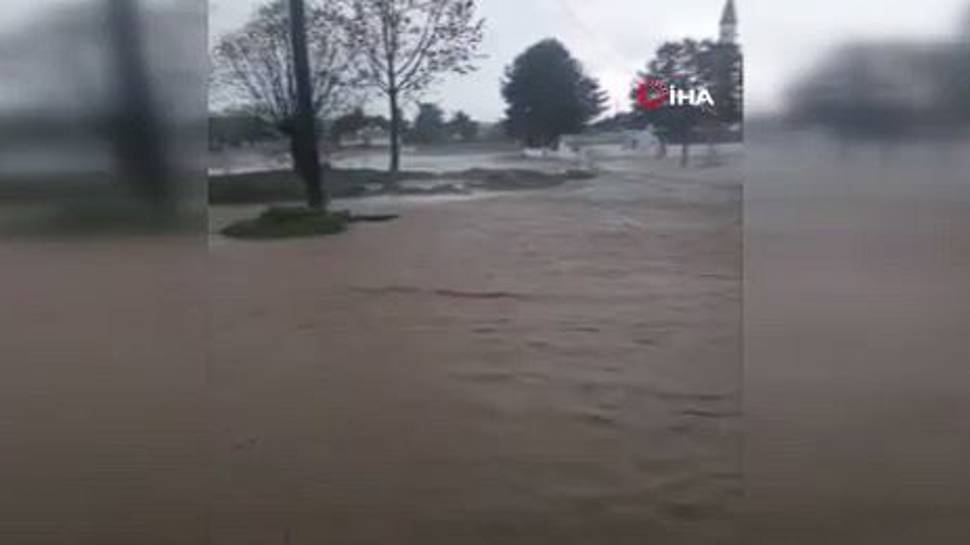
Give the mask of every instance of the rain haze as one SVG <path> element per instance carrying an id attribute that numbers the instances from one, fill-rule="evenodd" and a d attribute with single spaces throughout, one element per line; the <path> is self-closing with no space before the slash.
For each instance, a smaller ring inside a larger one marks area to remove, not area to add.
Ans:
<path id="1" fill-rule="evenodd" d="M 582 542 L 623 544 L 664 543 L 736 545 L 739 533 L 731 517 L 740 497 L 739 416 L 740 390 L 741 64 L 730 22 L 720 25 L 726 1 L 689 2 L 687 11 L 636 9 L 650 28 L 634 24 L 629 3 L 475 1 L 486 26 L 474 73 L 447 76 L 405 107 L 407 127 L 399 140 L 378 120 L 372 137 L 349 134 L 321 144 L 333 206 L 363 220 L 330 243 L 310 238 L 272 247 L 238 243 L 262 201 L 246 191 L 293 187 L 288 148 L 281 144 L 224 145 L 213 148 L 209 187 L 213 267 L 213 333 L 221 340 L 211 353 L 216 415 L 223 455 L 256 462 L 253 472 L 236 465 L 218 486 L 215 542 L 271 541 L 284 530 L 270 512 L 282 509 L 297 542 L 396 543 L 498 543 L 530 545 Z M 652 135 L 631 112 L 614 125 L 594 126 L 595 118 L 631 110 L 628 90 L 662 42 L 712 39 L 705 49 L 684 49 L 697 76 L 722 92 L 724 110 L 681 109 L 669 116 L 670 144 Z M 213 4 L 210 41 L 245 23 L 254 4 Z M 456 109 L 489 126 L 467 137 L 450 130 Z M 520 54 L 509 88 L 500 93 L 504 70 Z M 389 117 L 389 104 L 375 99 L 366 113 Z M 506 115 L 506 100 L 516 105 L 504 132 L 493 125 Z M 272 386 L 257 378 L 274 360 Z M 279 441 L 300 446 L 289 453 L 272 446 Z M 608 96 L 594 92 L 589 77 L 599 81 Z M 396 170 L 394 142 L 400 140 L 400 171 Z M 272 339 L 253 334 L 265 326 L 273 330 Z M 393 2 L 394 9 L 434 3 Z M 323 519 L 305 516 L 307 508 L 327 514 Z"/>
<path id="2" fill-rule="evenodd" d="M 749 542 L 794 545 L 965 545 L 970 542 L 970 403 L 967 355 L 970 261 L 970 14 L 966 1 L 804 0 L 344 0 L 335 13 L 300 8 L 314 0 L 276 0 L 250 33 L 215 42 L 248 22 L 259 0 L 6 0 L 0 30 L 0 336 L 0 542 L 29 544 L 396 545 L 738 545 Z M 685 84 L 718 101 L 677 101 Z M 441 7 L 435 33 L 422 26 Z M 633 81 L 652 59 L 651 75 Z"/>
<path id="3" fill-rule="evenodd" d="M 503 116 L 504 106 L 498 88 L 505 68 L 525 47 L 550 36 L 561 40 L 609 92 L 611 113 L 631 109 L 628 94 L 637 72 L 663 41 L 685 37 L 716 38 L 723 0 L 693 0 L 681 2 L 634 0 L 611 0 L 591 2 L 580 0 L 536 0 L 532 1 L 484 0 L 478 8 L 487 25 L 479 71 L 469 78 L 447 78 L 426 97 L 440 102 L 447 111 L 464 110 L 476 118 L 495 122 Z M 930 0 L 918 6 L 900 4 L 889 10 L 881 0 L 842 1 L 836 8 L 829 2 L 781 2 L 770 0 L 739 0 L 737 4 L 740 41 L 746 52 L 746 105 L 749 113 L 776 111 L 780 106 L 788 83 L 842 39 L 891 38 L 927 39 L 950 36 L 957 30 L 967 4 L 956 0 Z M 261 0 L 215 0 L 210 2 L 210 41 L 244 23 Z M 376 111 L 384 105 L 376 104 L 371 107 Z"/>

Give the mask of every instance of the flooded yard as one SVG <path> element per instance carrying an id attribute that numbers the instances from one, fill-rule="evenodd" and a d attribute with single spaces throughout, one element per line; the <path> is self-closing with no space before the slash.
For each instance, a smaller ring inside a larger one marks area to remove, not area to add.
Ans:
<path id="1" fill-rule="evenodd" d="M 354 200 L 342 204 L 402 213 L 396 222 L 355 226 L 343 236 L 262 244 L 228 241 L 213 235 L 211 385 L 216 466 L 212 543 L 307 543 L 400 544 L 739 543 L 732 515 L 740 496 L 740 182 L 738 165 L 680 171 L 663 162 L 627 159 L 602 162 L 599 177 L 545 190 L 458 200 Z M 212 212 L 214 224 L 242 210 L 217 206 Z"/>

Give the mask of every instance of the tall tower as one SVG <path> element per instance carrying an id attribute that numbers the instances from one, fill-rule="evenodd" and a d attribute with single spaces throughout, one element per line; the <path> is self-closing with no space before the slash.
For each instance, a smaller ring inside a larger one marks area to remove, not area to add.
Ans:
<path id="1" fill-rule="evenodd" d="M 720 25 L 720 42 L 726 44 L 734 44 L 737 40 L 737 28 L 738 26 L 735 6 L 733 0 L 727 0 L 723 10 Z"/>

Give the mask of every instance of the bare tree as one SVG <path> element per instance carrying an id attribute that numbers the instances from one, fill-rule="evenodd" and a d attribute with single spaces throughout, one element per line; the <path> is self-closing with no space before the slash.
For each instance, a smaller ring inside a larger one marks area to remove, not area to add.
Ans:
<path id="1" fill-rule="evenodd" d="M 465 73 L 474 70 L 475 54 L 483 38 L 484 20 L 475 17 L 475 0 L 348 0 L 349 8 L 345 22 L 351 40 L 363 57 L 365 82 L 388 97 L 391 121 L 391 150 L 390 171 L 397 172 L 400 166 L 401 100 L 415 96 L 435 82 L 438 77 L 448 72 Z"/>
<path id="2" fill-rule="evenodd" d="M 307 152 L 301 148 L 297 122 L 300 104 L 294 58 L 293 39 L 291 32 L 291 14 L 287 0 L 273 0 L 258 8 L 245 27 L 221 37 L 213 52 L 213 81 L 215 90 L 224 100 L 236 103 L 266 120 L 291 138 L 291 152 L 296 170 L 305 178 L 314 174 L 303 170 L 312 169 Z M 307 56 L 309 65 L 310 109 L 316 119 L 326 118 L 347 110 L 361 98 L 356 78 L 359 73 L 355 54 L 347 35 L 340 8 L 344 4 L 334 1 L 323 2 L 310 0 L 304 8 Z"/>

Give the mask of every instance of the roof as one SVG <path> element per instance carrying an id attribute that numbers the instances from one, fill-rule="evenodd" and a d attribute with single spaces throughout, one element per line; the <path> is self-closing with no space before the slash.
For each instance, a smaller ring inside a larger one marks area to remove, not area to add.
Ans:
<path id="1" fill-rule="evenodd" d="M 733 0 L 727 0 L 723 11 L 721 20 L 721 24 L 737 24 L 737 17 L 734 2 Z"/>

